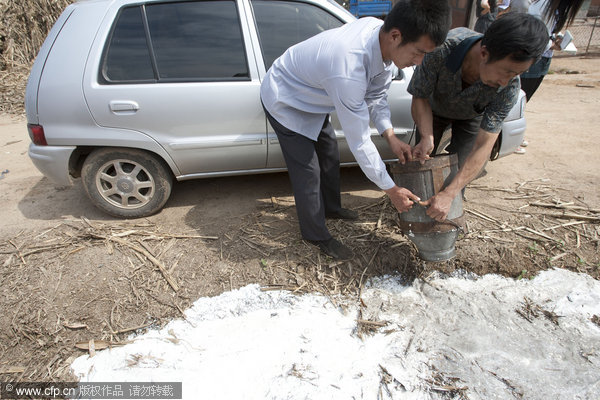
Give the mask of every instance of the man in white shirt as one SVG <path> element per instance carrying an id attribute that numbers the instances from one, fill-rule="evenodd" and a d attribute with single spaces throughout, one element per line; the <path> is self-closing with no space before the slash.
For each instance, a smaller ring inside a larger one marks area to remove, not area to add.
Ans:
<path id="1" fill-rule="evenodd" d="M 425 54 L 432 51 L 444 41 L 450 25 L 450 8 L 447 1 L 431 0 L 400 0 L 383 21 L 373 18 L 364 18 L 317 35 L 288 49 L 270 68 L 261 86 L 261 97 L 268 119 L 276 133 L 285 159 L 293 189 L 302 238 L 319 247 L 325 253 L 337 259 L 350 259 L 354 252 L 331 236 L 325 224 L 325 218 L 357 219 L 357 213 L 341 207 L 339 163 L 339 154 L 334 131 L 329 120 L 329 112 L 336 111 L 350 149 L 366 176 L 388 195 L 399 212 L 407 211 L 418 198 L 407 189 L 398 187 L 387 173 L 385 165 L 370 138 L 369 123 L 370 118 L 402 163 L 412 159 L 411 148 L 394 135 L 386 93 L 391 83 L 393 63 L 399 68 L 420 64 Z"/>

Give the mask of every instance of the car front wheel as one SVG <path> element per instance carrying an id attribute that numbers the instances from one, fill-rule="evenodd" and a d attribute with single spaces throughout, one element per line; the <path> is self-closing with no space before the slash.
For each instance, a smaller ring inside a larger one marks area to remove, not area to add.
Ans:
<path id="1" fill-rule="evenodd" d="M 170 196 L 172 184 L 172 175 L 162 161 L 151 153 L 136 149 L 104 148 L 93 151 L 86 159 L 83 165 L 81 174 L 84 187 L 88 196 L 97 207 L 114 216 L 129 218 L 136 218 L 148 216 L 157 212 L 162 208 Z"/>

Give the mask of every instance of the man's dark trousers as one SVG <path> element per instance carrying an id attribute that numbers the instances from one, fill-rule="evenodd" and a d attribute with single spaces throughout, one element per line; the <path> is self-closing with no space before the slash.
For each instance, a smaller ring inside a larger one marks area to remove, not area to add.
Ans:
<path id="1" fill-rule="evenodd" d="M 266 115 L 278 138 L 286 163 L 293 190 L 301 233 L 304 239 L 318 241 L 327 240 L 332 237 L 325 224 L 325 213 L 337 213 L 341 209 L 339 152 L 334 130 L 329 120 L 329 115 L 324 116 L 324 123 L 316 142 L 283 126 L 265 110 Z"/>
<path id="2" fill-rule="evenodd" d="M 450 143 L 446 150 L 450 153 L 456 153 L 458 157 L 458 163 L 459 169 L 464 164 L 475 143 L 482 119 L 482 116 L 467 120 L 454 120 L 438 116 L 434 114 L 433 119 L 434 148 L 431 154 L 435 155 L 445 130 L 451 125 L 452 135 Z"/>

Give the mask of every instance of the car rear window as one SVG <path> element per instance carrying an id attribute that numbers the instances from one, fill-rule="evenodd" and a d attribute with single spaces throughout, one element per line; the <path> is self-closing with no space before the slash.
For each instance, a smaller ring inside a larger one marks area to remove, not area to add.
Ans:
<path id="1" fill-rule="evenodd" d="M 237 9 L 234 1 L 195 1 L 163 3 L 124 8 L 119 15 L 108 43 L 103 62 L 102 77 L 103 83 L 143 82 L 154 81 L 158 82 L 249 79 L 249 75 L 243 39 Z"/>

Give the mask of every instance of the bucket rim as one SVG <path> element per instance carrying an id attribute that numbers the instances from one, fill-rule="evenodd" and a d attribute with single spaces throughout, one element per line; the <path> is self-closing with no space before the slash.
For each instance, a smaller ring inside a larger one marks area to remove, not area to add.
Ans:
<path id="1" fill-rule="evenodd" d="M 434 168 L 440 168 L 449 167 L 458 163 L 458 156 L 453 152 L 452 154 L 446 154 L 436 155 L 427 160 L 422 165 L 420 161 L 410 161 L 403 164 L 396 162 L 390 164 L 391 173 L 400 173 L 429 171 Z"/>

